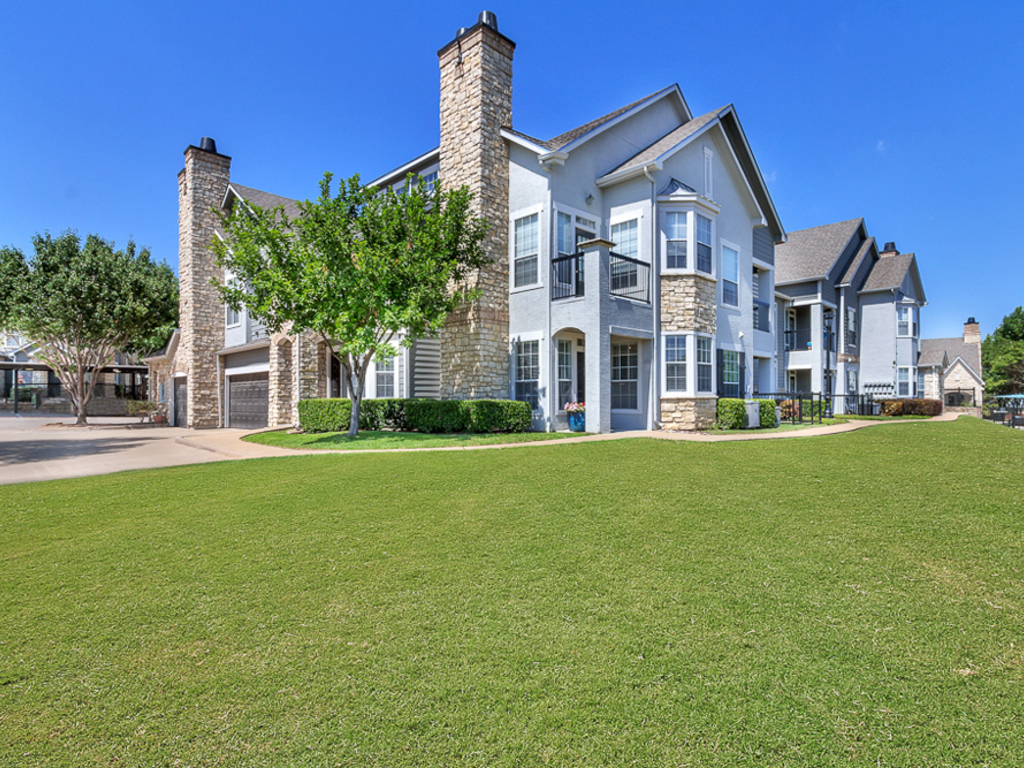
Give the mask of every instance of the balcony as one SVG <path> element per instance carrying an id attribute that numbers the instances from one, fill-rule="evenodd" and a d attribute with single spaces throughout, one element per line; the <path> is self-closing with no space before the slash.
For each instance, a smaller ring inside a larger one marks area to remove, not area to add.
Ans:
<path id="1" fill-rule="evenodd" d="M 559 257 L 552 260 L 552 300 L 556 300 L 575 297 L 581 297 L 585 295 L 584 253 L 578 253 L 571 255 Z"/>
<path id="2" fill-rule="evenodd" d="M 610 278 L 609 291 L 612 296 L 629 299 L 647 304 L 651 303 L 650 278 L 650 264 L 614 253 L 610 253 Z"/>
<path id="3" fill-rule="evenodd" d="M 753 305 L 753 325 L 754 329 L 766 332 L 770 332 L 770 319 L 771 305 L 768 303 L 754 300 Z"/>
<path id="4" fill-rule="evenodd" d="M 803 351 L 811 349 L 812 343 L 810 329 L 800 329 L 798 330 L 788 330 L 784 332 L 785 351 Z"/>

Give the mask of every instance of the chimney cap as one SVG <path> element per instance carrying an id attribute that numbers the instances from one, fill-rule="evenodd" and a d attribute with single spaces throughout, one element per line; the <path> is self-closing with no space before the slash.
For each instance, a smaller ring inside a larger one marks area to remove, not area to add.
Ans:
<path id="1" fill-rule="evenodd" d="M 968 325 L 978 324 L 977 323 L 976 319 L 972 316 L 971 318 L 970 316 L 966 322 L 967 326 Z"/>
<path id="2" fill-rule="evenodd" d="M 490 11 L 485 11 L 480 12 L 478 19 L 478 23 L 489 27 L 496 32 L 498 31 L 498 27 L 496 14 Z"/>
<path id="3" fill-rule="evenodd" d="M 896 252 L 897 250 L 894 242 L 891 241 L 884 244 L 883 252 Z"/>
<path id="4" fill-rule="evenodd" d="M 199 147 L 202 151 L 208 152 L 216 154 L 217 152 L 215 139 L 208 137 L 202 137 Z"/>

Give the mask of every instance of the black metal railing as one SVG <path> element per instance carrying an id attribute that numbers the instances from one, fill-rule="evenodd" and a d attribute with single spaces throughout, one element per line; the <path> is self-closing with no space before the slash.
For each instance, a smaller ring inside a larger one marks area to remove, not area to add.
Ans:
<path id="1" fill-rule="evenodd" d="M 1010 397 L 997 397 L 990 401 L 989 397 L 985 399 L 985 407 L 983 411 L 983 418 L 1008 427 L 1024 428 L 1024 398 Z"/>
<path id="2" fill-rule="evenodd" d="M 799 329 L 797 330 L 788 330 L 784 332 L 785 351 L 801 351 L 811 349 L 812 340 L 810 329 Z"/>
<path id="3" fill-rule="evenodd" d="M 878 407 L 870 395 L 829 395 L 818 393 L 775 392 L 777 393 L 757 393 L 752 396 L 756 399 L 769 399 L 774 401 L 779 409 L 782 422 L 795 424 L 808 423 L 822 423 L 822 419 L 831 418 L 837 414 L 868 416 L 878 414 Z"/>
<path id="4" fill-rule="evenodd" d="M 770 332 L 770 304 L 755 299 L 753 302 L 753 326 L 755 330 Z"/>
<path id="5" fill-rule="evenodd" d="M 552 300 L 575 297 L 585 296 L 584 254 L 578 253 L 553 259 L 551 263 L 552 271 Z"/>
<path id="6" fill-rule="evenodd" d="M 650 290 L 650 267 L 648 263 L 610 252 L 610 295 L 646 303 L 651 303 Z"/>
<path id="7" fill-rule="evenodd" d="M 947 389 L 944 391 L 945 407 L 974 407 L 978 405 L 977 392 L 972 388 L 966 389 Z"/>

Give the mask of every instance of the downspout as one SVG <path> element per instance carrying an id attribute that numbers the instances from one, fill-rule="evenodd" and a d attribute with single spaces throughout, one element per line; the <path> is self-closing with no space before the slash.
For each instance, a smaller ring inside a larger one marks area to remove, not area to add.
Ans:
<path id="1" fill-rule="evenodd" d="M 218 428 L 222 428 L 224 424 L 222 401 L 222 395 L 223 379 L 221 373 L 221 354 L 216 354 L 217 366 L 217 395 L 218 417 Z"/>
<path id="2" fill-rule="evenodd" d="M 555 387 L 548 387 L 549 394 L 548 399 L 549 407 L 546 414 L 546 426 L 545 431 L 549 433 L 554 431 L 555 420 L 559 405 L 558 384 L 558 360 L 557 345 L 553 344 L 552 331 L 552 274 L 551 259 L 557 251 L 557 218 L 551 227 L 551 215 L 554 211 L 549 170 L 548 191 L 546 206 L 547 214 L 546 219 L 549 223 L 548 253 L 549 257 L 547 273 L 544 283 L 547 287 L 546 314 L 546 342 L 549 362 L 548 371 L 548 380 L 549 384 L 554 381 Z M 514 375 L 514 371 L 510 371 L 510 383 Z M 554 368 L 550 365 L 554 354 Z M 554 397 L 550 396 L 553 391 Z"/>
<path id="3" fill-rule="evenodd" d="M 657 166 L 653 165 L 643 167 L 644 176 L 651 182 L 651 282 L 654 320 L 650 384 L 650 407 L 648 425 L 653 425 L 659 429 L 663 426 L 660 420 L 660 401 L 657 396 L 658 392 L 657 383 L 660 379 L 660 354 L 659 349 L 660 327 L 660 269 L 656 262 L 657 242 L 655 181 L 648 168 Z M 657 284 L 659 290 L 654 290 Z"/>

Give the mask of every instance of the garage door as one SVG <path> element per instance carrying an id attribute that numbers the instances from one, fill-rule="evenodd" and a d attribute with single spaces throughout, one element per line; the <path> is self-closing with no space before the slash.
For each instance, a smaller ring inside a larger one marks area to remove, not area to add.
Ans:
<path id="1" fill-rule="evenodd" d="M 233 428 L 250 429 L 265 428 L 268 423 L 268 372 L 233 376 L 229 380 L 229 426 Z"/>
<path id="2" fill-rule="evenodd" d="M 174 414 L 174 426 L 184 427 L 187 426 L 187 377 L 178 377 L 173 380 Z"/>

